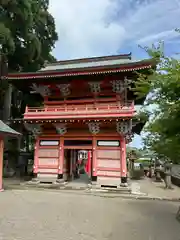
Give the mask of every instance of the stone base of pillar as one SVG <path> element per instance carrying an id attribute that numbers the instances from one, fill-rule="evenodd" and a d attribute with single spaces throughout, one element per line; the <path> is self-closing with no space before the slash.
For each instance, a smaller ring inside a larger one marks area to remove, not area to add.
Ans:
<path id="1" fill-rule="evenodd" d="M 63 174 L 58 174 L 58 179 L 57 177 L 56 183 L 62 184 L 66 183 L 65 182 Z"/>
<path id="2" fill-rule="evenodd" d="M 59 180 L 63 179 L 63 174 L 58 174 L 58 180 Z"/>
<path id="3" fill-rule="evenodd" d="M 37 178 L 33 178 L 30 182 L 32 182 L 34 184 L 39 184 L 40 182 L 41 181 Z"/>
<path id="4" fill-rule="evenodd" d="M 31 181 L 29 182 L 35 183 L 39 183 L 40 182 L 38 178 L 38 174 L 36 173 L 34 173 L 34 175 Z"/>
<path id="5" fill-rule="evenodd" d="M 97 176 L 92 176 L 91 179 L 92 182 L 95 183 L 97 182 Z"/>
<path id="6" fill-rule="evenodd" d="M 127 177 L 121 177 L 121 182 L 120 186 L 125 187 L 129 186 L 128 185 L 127 181 Z"/>

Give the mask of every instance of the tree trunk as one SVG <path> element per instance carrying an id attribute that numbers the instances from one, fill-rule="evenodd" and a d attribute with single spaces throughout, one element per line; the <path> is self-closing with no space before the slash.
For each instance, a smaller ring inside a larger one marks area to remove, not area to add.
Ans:
<path id="1" fill-rule="evenodd" d="M 12 94 L 13 88 L 11 84 L 9 84 L 7 89 L 5 93 L 4 102 L 3 117 L 4 122 L 7 123 L 11 116 L 11 108 Z"/>

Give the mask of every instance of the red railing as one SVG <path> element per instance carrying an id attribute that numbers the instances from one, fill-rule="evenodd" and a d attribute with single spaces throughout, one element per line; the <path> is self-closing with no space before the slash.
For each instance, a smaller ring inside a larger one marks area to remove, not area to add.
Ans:
<path id="1" fill-rule="evenodd" d="M 116 103 L 105 103 L 87 104 L 83 104 L 73 105 L 67 104 L 69 105 L 55 106 L 36 107 L 28 107 L 27 105 L 26 109 L 25 114 L 36 113 L 67 113 L 74 113 L 74 114 L 78 113 L 97 112 L 101 111 L 105 112 L 118 111 L 134 111 L 134 103 L 132 100 L 131 102 L 127 102 L 123 105 Z"/>

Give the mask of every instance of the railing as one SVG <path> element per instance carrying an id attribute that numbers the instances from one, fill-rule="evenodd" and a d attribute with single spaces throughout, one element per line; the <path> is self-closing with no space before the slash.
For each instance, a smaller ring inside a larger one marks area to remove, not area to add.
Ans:
<path id="1" fill-rule="evenodd" d="M 103 103 L 87 104 L 69 105 L 71 104 L 66 105 L 56 106 L 34 107 L 26 107 L 25 114 L 29 114 L 42 113 L 56 114 L 54 113 L 61 114 L 72 114 L 81 113 L 106 112 L 121 112 L 126 111 L 124 112 L 130 111 L 134 111 L 134 103 L 132 100 L 131 102 L 127 102 L 124 104 L 123 105 L 116 102 L 114 103 Z"/>

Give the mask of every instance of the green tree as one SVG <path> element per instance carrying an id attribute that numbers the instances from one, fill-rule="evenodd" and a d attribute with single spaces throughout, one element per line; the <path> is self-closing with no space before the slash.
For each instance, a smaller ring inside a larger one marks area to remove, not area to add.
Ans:
<path id="1" fill-rule="evenodd" d="M 58 38 L 53 17 L 48 10 L 49 4 L 49 0 L 0 0 L 0 58 L 8 62 L 8 72 L 29 71 L 35 71 L 41 68 L 45 62 L 51 62 L 56 60 L 51 53 Z M 1 117 L 5 122 L 10 118 L 21 118 L 25 110 L 25 107 L 29 100 L 34 101 L 31 98 L 13 87 L 5 81 L 1 81 L 0 92 L 0 105 L 3 112 Z M 22 124 L 18 126 L 18 131 L 22 131 Z"/>
<path id="2" fill-rule="evenodd" d="M 57 34 L 55 30 L 55 26 L 54 19 L 48 11 L 49 1 L 47 0 L 0 0 L 0 39 L 1 53 L 7 56 L 8 60 L 8 64 L 9 70 L 16 71 L 22 70 L 23 71 L 34 71 L 39 69 L 44 63 L 44 61 L 52 61 L 53 59 L 51 52 L 57 39 L 58 39 Z"/>
<path id="3" fill-rule="evenodd" d="M 55 60 L 51 53 L 55 43 L 58 38 L 55 28 L 54 18 L 52 16 L 48 11 L 49 1 L 47 0 L 0 0 L 0 47 L 1 55 L 8 60 L 8 70 L 13 72 L 18 71 L 35 71 L 41 68 L 46 60 L 50 62 Z M 4 84 L 5 86 L 1 95 L 1 102 L 4 106 L 3 115 L 3 120 L 7 121 L 9 119 L 11 111 L 11 100 L 14 100 L 15 98 L 12 99 L 12 92 L 16 91 L 15 95 L 16 95 L 18 100 L 21 99 L 22 106 L 13 102 L 13 109 L 12 113 L 15 113 L 15 117 L 21 116 L 24 110 L 26 104 L 27 96 L 14 89 L 14 91 L 11 85 Z M 21 107 L 16 108 L 17 105 Z"/>
<path id="4" fill-rule="evenodd" d="M 165 159 L 167 158 L 171 160 L 175 163 L 180 162 L 180 147 L 179 149 L 180 141 L 180 62 L 172 58 L 168 58 L 164 56 L 163 50 L 159 44 L 158 48 L 146 49 L 147 52 L 158 62 L 157 69 L 152 70 L 152 74 L 148 79 L 143 76 L 139 76 L 139 79 L 136 84 L 135 90 L 138 96 L 145 96 L 150 93 L 146 101 L 146 109 L 149 108 L 150 109 L 153 103 L 153 111 L 149 111 L 150 118 L 148 123 L 144 129 L 148 135 L 144 138 L 144 142 L 147 148 L 153 151 L 160 157 Z"/>

